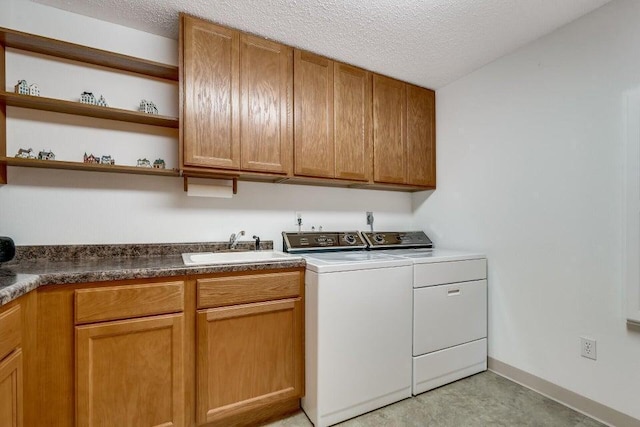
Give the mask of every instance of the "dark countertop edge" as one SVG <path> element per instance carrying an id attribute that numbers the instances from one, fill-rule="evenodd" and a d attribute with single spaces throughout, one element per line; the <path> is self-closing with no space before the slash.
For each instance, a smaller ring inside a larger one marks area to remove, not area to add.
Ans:
<path id="1" fill-rule="evenodd" d="M 17 274 L 17 282 L 0 289 L 0 307 L 42 286 L 53 286 L 67 284 L 74 284 L 98 282 L 142 279 L 164 277 L 199 275 L 230 272 L 255 271 L 277 269 L 298 268 L 306 266 L 306 261 L 301 258 L 292 260 L 282 261 L 239 263 L 199 266 L 195 267 L 177 267 L 128 269 L 82 272 L 64 272 L 37 274 Z"/>

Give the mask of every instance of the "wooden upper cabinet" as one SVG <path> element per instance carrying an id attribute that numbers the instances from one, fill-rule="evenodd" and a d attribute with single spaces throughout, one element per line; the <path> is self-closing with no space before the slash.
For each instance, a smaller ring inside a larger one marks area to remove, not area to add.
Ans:
<path id="1" fill-rule="evenodd" d="M 294 152 L 295 174 L 305 176 L 334 178 L 335 160 L 333 125 L 334 90 L 333 81 L 333 61 L 323 57 L 306 52 L 295 50 L 294 57 L 294 97 L 295 119 Z"/>
<path id="2" fill-rule="evenodd" d="M 240 165 L 239 76 L 239 32 L 190 17 L 183 16 L 183 94 L 183 161 L 185 165 L 238 169 Z"/>
<path id="3" fill-rule="evenodd" d="M 435 187 L 435 95 L 432 91 L 264 39 L 183 15 L 181 33 L 181 166 L 199 171 L 234 170 L 239 176 L 272 175 L 290 177 L 333 179 L 335 184 L 340 181 L 385 184 L 401 189 Z"/>
<path id="4" fill-rule="evenodd" d="M 436 187 L 435 141 L 435 92 L 430 90 L 408 84 L 406 86 L 407 108 L 407 184 Z"/>
<path id="5" fill-rule="evenodd" d="M 185 166 L 229 169 L 284 174 L 290 173 L 292 166 L 293 129 L 292 116 L 293 86 L 293 48 L 183 15 L 182 41 L 183 49 L 183 162 Z"/>
<path id="6" fill-rule="evenodd" d="M 335 148 L 335 178 L 369 181 L 372 169 L 371 142 L 372 77 L 370 72 L 354 67 L 336 62 L 334 66 L 334 126 Z"/>
<path id="7" fill-rule="evenodd" d="M 406 97 L 405 83 L 394 79 L 378 75 L 373 75 L 373 141 L 374 151 L 374 181 L 384 183 L 405 183 L 406 169 Z"/>
<path id="8" fill-rule="evenodd" d="M 240 41 L 241 143 L 241 169 L 246 170 L 281 173 L 290 173 L 292 162 L 293 133 L 292 112 L 293 90 L 293 48 L 242 33 Z"/>

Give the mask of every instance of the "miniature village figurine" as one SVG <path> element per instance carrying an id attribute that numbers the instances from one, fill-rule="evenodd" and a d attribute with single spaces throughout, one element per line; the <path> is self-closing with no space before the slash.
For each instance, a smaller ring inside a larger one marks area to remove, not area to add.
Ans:
<path id="1" fill-rule="evenodd" d="M 102 155 L 100 159 L 100 164 L 114 165 L 115 164 L 115 160 L 110 156 L 112 155 Z"/>
<path id="2" fill-rule="evenodd" d="M 22 95 L 28 95 L 29 91 L 28 84 L 26 80 L 19 80 L 17 85 L 16 83 L 15 88 L 15 93 Z"/>
<path id="3" fill-rule="evenodd" d="M 99 106 L 106 107 L 108 106 L 106 101 L 104 97 L 101 95 L 97 101 L 97 105 Z"/>
<path id="4" fill-rule="evenodd" d="M 149 114 L 157 115 L 158 114 L 158 110 L 156 106 L 153 102 L 149 101 L 143 99 L 143 100 L 140 101 L 140 105 L 139 106 L 138 111 Z"/>
<path id="5" fill-rule="evenodd" d="M 40 96 L 40 89 L 38 85 L 34 83 L 34 84 L 29 85 L 26 80 L 19 80 L 18 83 L 14 87 L 15 93 L 22 95 Z"/>
<path id="6" fill-rule="evenodd" d="M 156 159 L 153 163 L 153 168 L 161 169 L 165 169 L 166 168 L 166 164 L 164 160 L 162 159 Z"/>
<path id="7" fill-rule="evenodd" d="M 43 150 L 44 151 L 40 151 L 38 155 L 38 159 L 43 160 L 55 160 L 55 155 L 51 150 L 47 151 Z"/>
<path id="8" fill-rule="evenodd" d="M 34 154 L 33 155 L 33 150 L 32 148 L 26 149 L 20 148 L 15 156 L 17 158 L 31 159 L 35 159 L 36 158 Z"/>
<path id="9" fill-rule="evenodd" d="M 81 93 L 80 102 L 85 104 L 96 105 L 97 103 L 96 99 L 93 93 L 84 91 L 86 92 Z"/>
<path id="10" fill-rule="evenodd" d="M 40 96 L 40 89 L 38 85 L 34 83 L 29 86 L 29 95 L 34 96 Z"/>
<path id="11" fill-rule="evenodd" d="M 140 167 L 150 168 L 152 167 L 151 163 L 148 159 L 144 158 L 142 159 L 138 159 L 137 162 L 137 166 Z"/>
<path id="12" fill-rule="evenodd" d="M 92 154 L 89 155 L 88 156 L 86 152 L 84 154 L 84 158 L 83 162 L 85 163 L 94 164 L 98 164 L 100 163 L 100 159 Z"/>

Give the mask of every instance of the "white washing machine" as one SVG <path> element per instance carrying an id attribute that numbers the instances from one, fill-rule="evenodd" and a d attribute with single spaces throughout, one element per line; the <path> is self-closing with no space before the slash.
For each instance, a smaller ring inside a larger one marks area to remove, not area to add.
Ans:
<path id="1" fill-rule="evenodd" d="M 305 278 L 305 396 L 302 400 L 302 408 L 316 427 L 329 426 L 411 396 L 412 385 L 412 326 L 413 270 L 412 261 L 379 252 L 358 251 L 312 252 L 316 249 L 364 248 L 365 244 L 358 232 L 345 233 L 283 233 L 285 251 L 301 253 L 306 258 L 307 266 Z"/>
<path id="2" fill-rule="evenodd" d="M 482 254 L 424 247 L 422 248 L 384 250 L 385 253 L 410 259 L 413 263 L 413 356 L 412 393 L 415 395 L 432 389 L 487 369 L 487 278 L 486 257 Z M 401 241 L 430 246 L 430 241 L 423 232 L 400 233 L 396 232 L 362 233 L 372 247 L 398 247 L 392 242 Z"/>

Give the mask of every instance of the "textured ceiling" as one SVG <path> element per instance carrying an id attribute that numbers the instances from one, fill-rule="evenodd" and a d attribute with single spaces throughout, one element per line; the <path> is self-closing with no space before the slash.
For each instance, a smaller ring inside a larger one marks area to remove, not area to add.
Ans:
<path id="1" fill-rule="evenodd" d="M 437 89 L 601 6 L 611 0 L 335 0 L 31 0 L 39 3 L 168 37 L 178 38 L 178 12 L 184 12 L 311 51 L 423 86 Z"/>

